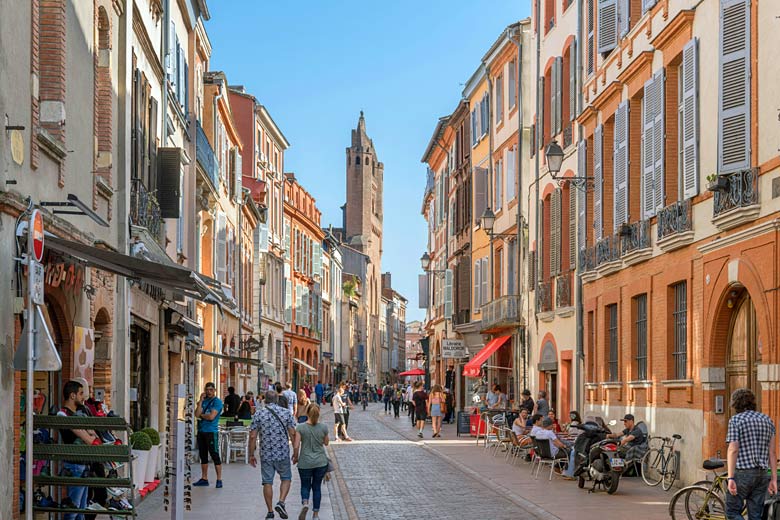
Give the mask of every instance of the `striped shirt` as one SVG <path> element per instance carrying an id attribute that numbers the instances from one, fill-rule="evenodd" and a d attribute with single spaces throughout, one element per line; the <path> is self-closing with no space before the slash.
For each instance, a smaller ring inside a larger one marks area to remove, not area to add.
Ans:
<path id="1" fill-rule="evenodd" d="M 739 450 L 735 469 L 769 469 L 769 449 L 771 440 L 776 431 L 774 424 L 768 416 L 756 411 L 748 410 L 732 416 L 729 422 L 726 443 L 738 442 Z"/>

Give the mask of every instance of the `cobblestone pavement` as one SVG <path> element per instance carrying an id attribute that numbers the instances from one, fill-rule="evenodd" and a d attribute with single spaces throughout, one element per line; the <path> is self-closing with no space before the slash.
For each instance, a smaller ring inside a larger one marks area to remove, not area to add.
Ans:
<path id="1" fill-rule="evenodd" d="M 554 518 L 527 501 L 508 497 L 462 471 L 421 443 L 407 438 L 387 423 L 380 404 L 372 404 L 366 412 L 356 408 L 350 415 L 350 436 L 356 441 L 349 443 L 343 442 L 331 444 L 339 470 L 337 477 L 350 518 L 395 520 L 400 519 L 469 518 L 518 519 Z M 396 420 L 410 428 L 408 417 Z"/>

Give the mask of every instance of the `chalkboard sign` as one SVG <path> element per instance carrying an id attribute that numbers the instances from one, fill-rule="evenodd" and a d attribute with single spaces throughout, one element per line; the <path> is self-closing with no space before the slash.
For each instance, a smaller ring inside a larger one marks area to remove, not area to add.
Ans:
<path id="1" fill-rule="evenodd" d="M 459 411 L 457 414 L 457 436 L 460 436 L 461 434 L 470 435 L 470 419 L 472 414 L 468 412 L 464 411 Z"/>

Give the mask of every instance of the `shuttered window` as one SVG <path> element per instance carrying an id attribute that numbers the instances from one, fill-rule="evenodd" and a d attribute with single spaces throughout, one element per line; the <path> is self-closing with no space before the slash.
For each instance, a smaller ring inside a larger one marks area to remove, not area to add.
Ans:
<path id="1" fill-rule="evenodd" d="M 487 190 L 487 169 L 475 166 L 474 171 L 475 188 L 474 193 L 474 207 L 475 217 L 478 223 L 486 208 Z"/>
<path id="2" fill-rule="evenodd" d="M 643 14 L 645 13 L 653 7 L 654 7 L 657 2 L 657 0 L 642 0 L 642 10 Z"/>
<path id="3" fill-rule="evenodd" d="M 577 55 L 577 41 L 575 38 L 570 45 L 569 54 L 569 120 L 574 121 L 577 116 Z"/>
<path id="4" fill-rule="evenodd" d="M 489 302 L 489 276 L 488 271 L 489 267 L 487 258 L 483 258 L 481 261 L 482 275 L 481 284 L 482 284 L 481 288 L 482 296 L 481 298 L 482 302 L 482 306 Z"/>
<path id="5" fill-rule="evenodd" d="M 594 30 L 596 17 L 595 4 L 596 0 L 587 0 L 587 12 L 586 16 L 587 20 L 586 48 L 587 46 L 586 57 L 586 67 L 587 77 L 593 74 L 595 70 L 595 34 Z"/>
<path id="6" fill-rule="evenodd" d="M 551 195 L 550 226 L 550 253 L 549 258 L 550 264 L 549 268 L 551 276 L 555 276 L 560 272 L 561 257 L 561 188 L 556 188 Z"/>
<path id="7" fill-rule="evenodd" d="M 538 281 L 542 281 L 544 277 L 544 263 L 546 259 L 545 256 L 545 233 L 543 228 L 544 216 L 544 201 L 539 201 L 539 209 L 538 213 L 543 222 L 538 226 L 543 230 L 538 234 L 537 251 L 537 261 L 536 278 Z"/>
<path id="8" fill-rule="evenodd" d="M 597 44 L 599 53 L 608 53 L 616 47 L 618 38 L 618 17 L 617 0 L 598 0 L 598 40 Z"/>
<path id="9" fill-rule="evenodd" d="M 516 66 L 515 61 L 510 61 L 508 65 L 508 106 L 510 109 L 516 106 Z"/>
<path id="10" fill-rule="evenodd" d="M 292 285 L 291 280 L 287 279 L 285 281 L 285 308 L 284 313 L 285 323 L 291 323 L 292 317 Z"/>
<path id="11" fill-rule="evenodd" d="M 489 128 L 490 119 L 489 116 L 490 111 L 489 100 L 489 96 L 487 92 L 483 96 L 481 104 L 481 136 L 486 136 Z"/>
<path id="12" fill-rule="evenodd" d="M 516 257 L 517 253 L 516 240 L 510 240 L 507 245 L 507 294 L 510 295 L 516 294 L 517 270 L 517 259 Z"/>
<path id="13" fill-rule="evenodd" d="M 586 247 L 587 239 L 587 212 L 586 189 L 578 189 L 577 194 L 578 234 L 578 250 L 582 250 Z M 583 177 L 587 177 L 588 173 L 587 166 L 587 143 L 584 139 L 578 142 L 577 154 L 578 168 L 577 176 Z"/>
<path id="14" fill-rule="evenodd" d="M 574 270 L 576 266 L 577 236 L 577 199 L 575 196 L 573 184 L 569 184 L 567 188 L 568 202 L 568 216 L 569 218 L 568 227 L 569 225 L 568 234 L 569 269 Z M 585 190 L 575 190 L 578 193 Z"/>
<path id="15" fill-rule="evenodd" d="M 501 210 L 503 197 L 502 196 L 503 174 L 503 162 L 500 158 L 495 164 L 494 169 L 494 208 L 496 212 Z"/>
<path id="16" fill-rule="evenodd" d="M 445 318 L 450 318 L 453 313 L 453 272 L 450 268 L 445 271 L 444 304 L 444 314 Z"/>
<path id="17" fill-rule="evenodd" d="M 495 81 L 495 120 L 496 124 L 502 121 L 503 117 L 503 74 L 500 74 Z"/>
<path id="18" fill-rule="evenodd" d="M 699 187 L 698 182 L 699 173 L 698 162 L 698 58 L 697 39 L 693 38 L 684 48 L 681 69 L 680 89 L 681 95 L 681 106 L 680 115 L 681 135 L 683 191 L 685 200 L 698 194 Z"/>
<path id="19" fill-rule="evenodd" d="M 528 277 L 527 282 L 528 290 L 533 291 L 536 286 L 537 258 L 537 251 L 530 251 L 528 261 L 528 271 L 527 273 Z"/>
<path id="20" fill-rule="evenodd" d="M 558 58 L 556 57 L 551 67 L 550 96 L 549 102 L 550 112 L 550 135 L 553 136 L 559 132 L 558 127 L 558 115 L 559 83 L 560 83 L 558 75 L 559 70 L 558 65 Z"/>
<path id="21" fill-rule="evenodd" d="M 720 41 L 719 64 L 720 68 L 718 128 L 719 141 L 718 166 L 718 173 L 725 173 L 750 168 L 750 51 L 750 6 L 748 0 L 721 0 L 720 25 Z"/>
<path id="22" fill-rule="evenodd" d="M 539 99 L 537 112 L 536 135 L 536 141 L 534 149 L 538 149 L 543 147 L 545 140 L 544 114 L 545 106 L 544 94 L 545 92 L 545 80 L 543 76 L 538 79 L 538 87 Z"/>
<path id="23" fill-rule="evenodd" d="M 648 218 L 664 207 L 665 201 L 664 176 L 664 123 L 665 115 L 664 92 L 664 73 L 662 69 L 653 75 L 645 84 L 644 91 L 642 120 L 643 124 L 642 150 L 643 200 L 643 218 Z"/>
<path id="24" fill-rule="evenodd" d="M 602 206 L 603 192 L 603 179 L 602 162 L 603 142 L 603 125 L 596 126 L 594 137 L 594 148 L 593 152 L 594 164 L 594 201 L 593 205 L 594 211 L 594 239 L 597 241 L 602 239 L 603 223 L 603 210 Z"/>
<path id="25" fill-rule="evenodd" d="M 619 39 L 623 39 L 630 30 L 630 0 L 617 0 L 618 24 L 618 31 Z"/>
<path id="26" fill-rule="evenodd" d="M 216 268 L 217 280 L 221 282 L 226 282 L 226 256 L 227 242 L 226 217 L 224 213 L 219 212 L 217 216 L 217 241 Z"/>
<path id="27" fill-rule="evenodd" d="M 477 260 L 474 264 L 474 272 L 473 276 L 474 282 L 474 288 L 473 292 L 474 296 L 474 305 L 475 311 L 479 310 L 482 304 L 481 293 L 481 260 Z"/>
<path id="28" fill-rule="evenodd" d="M 478 109 L 476 108 L 471 111 L 471 143 L 472 147 L 476 145 L 478 141 Z"/>
<path id="29" fill-rule="evenodd" d="M 515 198 L 516 193 L 515 186 L 516 149 L 513 147 L 506 152 L 506 166 L 505 170 L 506 184 L 506 199 L 507 203 Z"/>
<path id="30" fill-rule="evenodd" d="M 621 224 L 628 223 L 629 219 L 628 210 L 628 189 L 629 155 L 628 151 L 629 109 L 629 103 L 627 100 L 622 102 L 619 106 L 615 116 L 614 149 L 614 196 L 613 200 L 614 208 L 614 231 L 617 232 Z"/>

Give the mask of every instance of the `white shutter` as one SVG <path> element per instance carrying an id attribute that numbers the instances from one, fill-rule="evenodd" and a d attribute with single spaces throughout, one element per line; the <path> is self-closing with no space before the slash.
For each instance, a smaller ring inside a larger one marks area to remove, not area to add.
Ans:
<path id="1" fill-rule="evenodd" d="M 595 69 L 595 22 L 594 5 L 597 0 L 587 0 L 587 24 L 586 47 L 587 47 L 586 54 L 586 71 L 588 76 L 594 73 Z"/>
<path id="2" fill-rule="evenodd" d="M 429 289 L 428 274 L 419 274 L 418 277 L 418 307 L 421 309 L 427 309 L 429 306 Z"/>
<path id="3" fill-rule="evenodd" d="M 630 28 L 630 0 L 618 0 L 617 9 L 618 13 L 618 17 L 619 39 L 623 39 L 627 34 Z"/>
<path id="4" fill-rule="evenodd" d="M 322 253 L 321 244 L 317 242 L 314 242 L 313 247 L 313 276 L 321 277 L 322 273 Z"/>
<path id="5" fill-rule="evenodd" d="M 300 284 L 296 283 L 294 287 L 295 291 L 295 321 L 296 325 L 302 325 L 302 292 Z"/>
<path id="6" fill-rule="evenodd" d="M 721 0 L 720 25 L 720 43 L 719 62 L 720 68 L 718 130 L 719 141 L 718 166 L 718 173 L 723 173 L 750 168 L 750 130 L 751 126 L 750 111 L 750 6 L 749 0 Z"/>
<path id="7" fill-rule="evenodd" d="M 545 245 L 543 227 L 543 219 L 538 228 L 542 231 L 538 233 L 537 246 L 537 271 L 536 273 L 537 281 L 543 280 L 545 256 Z M 539 209 L 538 213 L 540 218 L 544 219 L 544 210 L 545 204 L 543 199 L 539 203 Z"/>
<path id="8" fill-rule="evenodd" d="M 574 193 L 585 190 L 576 190 L 572 184 L 569 184 L 568 193 L 568 212 L 569 220 L 568 224 L 569 228 L 568 233 L 569 269 L 575 269 L 576 265 L 577 226 L 577 200 Z"/>
<path id="9" fill-rule="evenodd" d="M 445 284 L 444 307 L 444 317 L 449 318 L 452 316 L 453 312 L 452 298 L 453 294 L 453 272 L 450 268 L 445 271 Z"/>
<path id="10" fill-rule="evenodd" d="M 310 293 L 308 286 L 305 285 L 301 288 L 303 289 L 302 300 L 303 314 L 302 318 L 303 326 L 307 328 L 311 327 L 310 326 L 310 310 L 311 306 Z"/>
<path id="11" fill-rule="evenodd" d="M 258 243 L 258 252 L 263 253 L 268 252 L 269 244 L 269 228 L 268 223 L 259 222 L 258 227 L 258 236 L 259 234 Z"/>
<path id="12" fill-rule="evenodd" d="M 485 211 L 487 200 L 487 170 L 480 167 L 474 167 L 474 215 L 476 222 L 480 223 L 480 219 Z"/>
<path id="13" fill-rule="evenodd" d="M 216 266 L 217 280 L 221 282 L 226 282 L 226 269 L 227 241 L 226 218 L 225 213 L 219 212 L 217 216 L 217 256 L 215 264 Z"/>
<path id="14" fill-rule="evenodd" d="M 489 267 L 487 258 L 483 258 L 482 261 L 482 299 L 483 306 L 489 302 L 489 275 L 488 271 Z"/>
<path id="15" fill-rule="evenodd" d="M 495 165 L 495 188 L 494 192 L 495 200 L 494 209 L 497 211 L 501 209 L 503 205 L 502 187 L 503 177 L 502 179 L 503 169 L 502 161 L 500 158 Z"/>
<path id="16" fill-rule="evenodd" d="M 685 200 L 698 194 L 698 178 L 699 174 L 698 165 L 698 66 L 697 38 L 693 38 L 684 48 L 681 68 L 682 76 L 682 96 L 683 100 L 682 121 L 682 161 L 684 196 Z"/>
<path id="17" fill-rule="evenodd" d="M 577 114 L 577 60 L 578 56 L 577 51 L 577 41 L 575 37 L 570 46 L 569 57 L 569 109 L 570 121 L 575 121 Z"/>
<path id="18" fill-rule="evenodd" d="M 598 53 L 608 53 L 617 46 L 618 32 L 618 23 L 617 0 L 598 0 Z"/>
<path id="19" fill-rule="evenodd" d="M 234 180 L 234 184 L 233 188 L 234 192 L 234 199 L 237 203 L 241 200 L 242 182 L 242 156 L 238 148 L 234 147 L 231 151 L 233 156 L 232 160 Z"/>
<path id="20" fill-rule="evenodd" d="M 586 227 L 587 223 L 587 211 L 586 189 L 577 189 L 578 228 L 578 250 L 582 250 L 586 247 L 587 237 L 587 231 Z M 582 177 L 587 177 L 587 141 L 583 139 L 578 144 L 578 171 L 576 175 Z"/>
<path id="21" fill-rule="evenodd" d="M 291 243 L 290 245 L 291 237 L 291 230 L 289 221 L 285 220 L 284 223 L 284 257 L 287 261 L 290 259 L 290 251 Z"/>
<path id="22" fill-rule="evenodd" d="M 594 165 L 594 239 L 597 241 L 602 239 L 603 222 L 603 210 L 602 206 L 603 192 L 603 172 L 602 167 L 603 163 L 602 159 L 603 147 L 603 125 L 596 126 L 594 137 L 594 149 L 593 151 Z"/>
<path id="23" fill-rule="evenodd" d="M 176 50 L 176 36 L 175 23 L 172 19 L 169 26 L 168 45 L 168 56 L 166 56 L 166 69 L 171 83 L 175 85 L 176 78 L 173 74 L 174 70 L 174 63 L 177 57 Z"/>
<path id="24" fill-rule="evenodd" d="M 656 212 L 662 210 L 665 205 L 665 192 L 664 169 L 665 155 L 664 151 L 665 143 L 665 77 L 664 68 L 654 75 L 654 115 L 653 136 L 654 140 L 653 144 L 654 154 L 654 180 Z"/>
<path id="25" fill-rule="evenodd" d="M 507 150 L 505 155 L 506 159 L 506 166 L 505 170 L 506 182 L 506 199 L 508 204 L 515 196 L 515 149 L 513 148 Z"/>
<path id="26" fill-rule="evenodd" d="M 476 309 L 480 308 L 482 304 L 481 297 L 481 261 L 477 260 L 474 265 L 474 305 Z"/>
<path id="27" fill-rule="evenodd" d="M 619 230 L 620 225 L 629 221 L 628 208 L 628 168 L 629 164 L 628 145 L 629 110 L 629 103 L 628 100 L 621 102 L 617 110 L 615 118 L 614 149 L 614 190 L 613 207 L 614 211 L 613 226 L 615 232 Z"/>
<path id="28" fill-rule="evenodd" d="M 292 283 L 290 279 L 285 279 L 285 304 L 284 313 L 285 323 L 290 324 L 292 319 L 292 306 L 293 302 L 292 297 Z"/>
<path id="29" fill-rule="evenodd" d="M 550 235 L 551 241 L 550 246 L 549 265 L 550 275 L 554 276 L 558 274 L 560 270 L 561 229 L 561 188 L 556 188 L 551 195 L 550 224 Z"/>
<path id="30" fill-rule="evenodd" d="M 562 57 L 558 56 L 555 61 L 555 67 L 557 71 L 556 76 L 556 106 L 555 110 L 556 128 L 555 134 L 559 134 L 562 129 L 562 120 L 563 84 L 563 62 Z"/>
<path id="31" fill-rule="evenodd" d="M 658 0 L 642 0 L 642 12 L 643 14 L 653 7 L 654 7 L 657 1 Z"/>
<path id="32" fill-rule="evenodd" d="M 656 204 L 655 199 L 655 180 L 654 169 L 655 165 L 654 152 L 654 124 L 655 120 L 654 107 L 654 99 L 655 93 L 653 76 L 644 83 L 644 91 L 642 117 L 643 130 L 642 137 L 642 195 L 643 217 L 645 219 L 652 217 L 655 213 Z"/>

